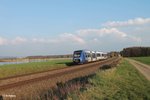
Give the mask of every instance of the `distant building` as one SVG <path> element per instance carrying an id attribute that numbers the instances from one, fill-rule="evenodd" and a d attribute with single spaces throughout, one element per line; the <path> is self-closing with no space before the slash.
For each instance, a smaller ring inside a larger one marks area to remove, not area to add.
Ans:
<path id="1" fill-rule="evenodd" d="M 120 52 L 114 51 L 108 53 L 108 57 L 116 57 L 120 56 Z"/>

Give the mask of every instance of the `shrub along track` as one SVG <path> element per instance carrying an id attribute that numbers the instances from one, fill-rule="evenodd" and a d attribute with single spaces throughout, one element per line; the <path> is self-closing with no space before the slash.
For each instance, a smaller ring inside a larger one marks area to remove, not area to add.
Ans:
<path id="1" fill-rule="evenodd" d="M 7 78 L 0 79 L 0 93 L 3 93 L 3 91 L 15 88 L 16 91 L 16 88 L 22 86 L 26 86 L 30 84 L 37 83 L 45 80 L 56 79 L 60 77 L 65 75 L 70 76 L 70 78 L 74 78 L 88 75 L 94 73 L 95 73 L 95 71 L 101 67 L 103 67 L 105 65 L 109 65 L 115 62 L 117 62 L 121 59 L 118 57 L 114 58 L 111 58 L 106 60 L 100 61 L 95 62 L 82 65 L 77 65 L 70 67 L 59 69 L 52 70 L 48 71 L 30 74 L 15 76 Z M 64 79 L 59 79 L 61 80 L 57 80 L 56 82 L 62 81 Z M 71 77 L 72 75 L 74 77 Z M 65 81 L 67 81 L 66 79 Z M 79 73 L 81 74 L 78 74 Z"/>

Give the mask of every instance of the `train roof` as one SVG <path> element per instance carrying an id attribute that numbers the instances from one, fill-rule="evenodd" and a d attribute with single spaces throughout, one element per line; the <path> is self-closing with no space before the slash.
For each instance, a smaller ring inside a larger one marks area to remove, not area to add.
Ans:
<path id="1" fill-rule="evenodd" d="M 85 51 L 91 51 L 89 50 L 84 49 L 82 50 L 76 50 L 73 52 Z"/>
<path id="2" fill-rule="evenodd" d="M 92 52 L 99 53 L 107 54 L 107 53 L 100 51 L 95 51 L 84 49 L 82 50 L 77 50 L 73 52 L 82 52 L 82 51 L 87 52 L 91 52 L 94 53 Z"/>

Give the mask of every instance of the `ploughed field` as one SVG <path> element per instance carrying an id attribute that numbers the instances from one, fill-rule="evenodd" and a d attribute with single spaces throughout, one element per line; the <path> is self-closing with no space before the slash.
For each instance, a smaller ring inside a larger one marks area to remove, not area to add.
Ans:
<path id="1" fill-rule="evenodd" d="M 50 60 L 42 62 L 33 62 L 27 63 L 17 64 L 1 65 L 0 68 L 0 78 L 10 77 L 13 76 L 26 74 L 38 72 L 43 71 L 57 69 L 67 67 L 71 65 L 72 64 L 72 60 L 70 59 L 58 59 L 54 60 Z"/>

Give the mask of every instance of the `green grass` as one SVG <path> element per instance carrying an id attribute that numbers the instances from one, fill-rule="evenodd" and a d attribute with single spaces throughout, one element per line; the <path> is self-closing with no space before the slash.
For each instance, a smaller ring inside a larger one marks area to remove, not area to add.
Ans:
<path id="1" fill-rule="evenodd" d="M 86 90 L 88 91 L 80 92 L 79 96 L 78 94 L 72 94 L 72 97 L 70 98 L 77 98 L 81 100 L 150 100 L 150 81 L 146 80 L 146 78 L 141 74 L 130 64 L 125 60 L 124 60 L 115 68 L 104 71 L 98 71 L 95 77 L 91 79 L 90 80 L 90 81 L 92 85 L 91 87 Z"/>
<path id="2" fill-rule="evenodd" d="M 41 71 L 55 69 L 66 67 L 73 61 L 69 60 L 48 60 L 50 61 L 42 62 L 34 62 L 21 64 L 17 64 L 3 65 L 0 66 L 0 78 L 8 77 L 11 76 L 24 74 L 36 72 Z"/>
<path id="3" fill-rule="evenodd" d="M 133 59 L 141 62 L 146 64 L 150 65 L 150 57 L 130 57 Z"/>

